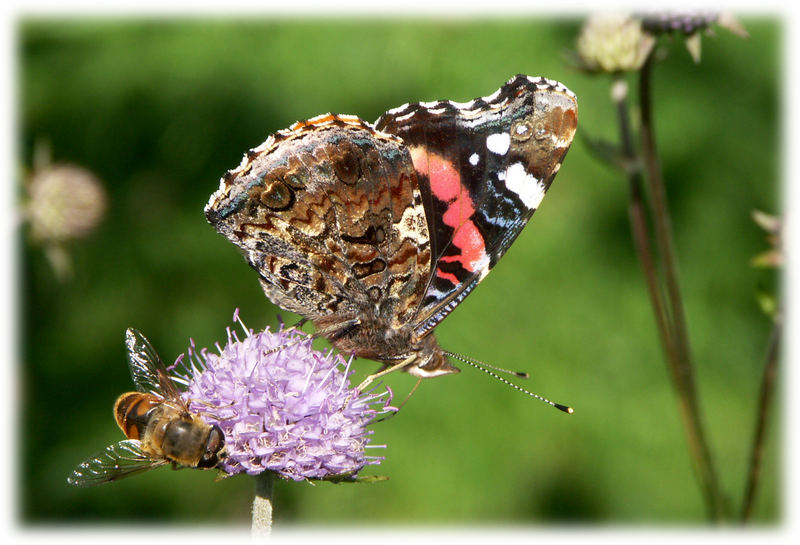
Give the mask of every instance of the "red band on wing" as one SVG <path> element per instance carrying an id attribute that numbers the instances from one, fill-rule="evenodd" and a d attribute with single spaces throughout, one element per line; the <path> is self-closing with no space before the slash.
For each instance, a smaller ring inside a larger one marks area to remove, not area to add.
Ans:
<path id="1" fill-rule="evenodd" d="M 428 176 L 432 194 L 439 200 L 448 204 L 447 208 L 442 217 L 443 223 L 453 229 L 452 244 L 459 252 L 439 257 L 442 262 L 459 262 L 464 269 L 473 273 L 486 262 L 486 252 L 484 239 L 478 228 L 471 220 L 475 210 L 468 190 L 461 182 L 460 174 L 451 162 L 436 154 L 427 152 L 423 147 L 411 147 L 410 152 L 415 168 L 420 175 Z M 447 279 L 455 285 L 459 284 L 457 277 L 451 273 L 447 273 L 437 268 L 437 276 Z"/>
<path id="2" fill-rule="evenodd" d="M 436 276 L 447 280 L 451 282 L 456 287 L 459 283 L 458 278 L 454 274 L 447 272 L 442 271 L 441 269 L 437 268 L 436 271 Z"/>

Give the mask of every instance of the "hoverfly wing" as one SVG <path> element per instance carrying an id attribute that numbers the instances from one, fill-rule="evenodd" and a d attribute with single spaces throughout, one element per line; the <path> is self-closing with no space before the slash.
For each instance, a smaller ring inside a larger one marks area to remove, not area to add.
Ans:
<path id="1" fill-rule="evenodd" d="M 75 486 L 85 487 L 94 486 L 114 481 L 152 469 L 170 463 L 167 459 L 149 457 L 140 447 L 140 442 L 136 440 L 124 440 L 117 443 L 110 445 L 103 451 L 98 453 L 79 464 L 67 479 L 68 483 Z"/>
<path id="2" fill-rule="evenodd" d="M 169 377 L 164 364 L 149 341 L 137 330 L 129 327 L 126 332 L 126 344 L 128 351 L 129 365 L 133 381 L 138 391 L 157 395 L 169 401 L 176 402 L 185 407 L 179 392 L 173 381 Z"/>

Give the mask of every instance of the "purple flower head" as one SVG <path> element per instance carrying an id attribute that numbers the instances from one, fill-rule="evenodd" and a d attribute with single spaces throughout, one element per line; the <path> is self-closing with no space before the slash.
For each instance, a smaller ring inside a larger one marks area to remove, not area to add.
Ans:
<path id="1" fill-rule="evenodd" d="M 340 355 L 311 349 L 311 338 L 302 332 L 293 329 L 253 333 L 238 319 L 238 309 L 233 318 L 242 326 L 246 338 L 240 341 L 236 332 L 228 328 L 228 344 L 216 353 L 204 349 L 197 351 L 192 343 L 188 351 L 189 359 L 186 376 L 178 378 L 188 386 L 183 394 L 191 410 L 203 416 L 208 423 L 219 425 L 225 436 L 227 455 L 220 467 L 230 475 L 243 472 L 253 475 L 269 470 L 294 480 L 352 477 L 366 465 L 379 464 L 383 457 L 365 455 L 365 447 L 386 447 L 367 444 L 372 431 L 365 427 L 379 415 L 396 410 L 389 406 L 391 391 L 361 393 L 350 388 L 349 378 L 353 371 Z"/>

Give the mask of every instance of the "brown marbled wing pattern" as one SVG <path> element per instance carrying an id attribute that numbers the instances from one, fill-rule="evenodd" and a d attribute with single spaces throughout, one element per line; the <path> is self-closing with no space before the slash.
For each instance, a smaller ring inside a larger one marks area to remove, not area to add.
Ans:
<path id="1" fill-rule="evenodd" d="M 408 151 L 398 138 L 380 133 L 356 117 L 329 114 L 296 124 L 271 136 L 265 143 L 248 153 L 239 167 L 227 173 L 205 210 L 209 222 L 242 250 L 249 264 L 259 273 L 265 293 L 274 304 L 311 319 L 339 349 L 381 361 L 394 361 L 410 355 L 410 320 L 423 298 L 430 269 L 429 236 L 417 180 Z"/>

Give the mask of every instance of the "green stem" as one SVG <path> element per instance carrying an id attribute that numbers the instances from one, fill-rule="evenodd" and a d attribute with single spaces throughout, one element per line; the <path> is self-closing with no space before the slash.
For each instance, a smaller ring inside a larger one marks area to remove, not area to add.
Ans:
<path id="1" fill-rule="evenodd" d="M 771 400 L 774 392 L 774 385 L 777 373 L 777 363 L 782 332 L 781 318 L 779 317 L 775 322 L 769 344 L 762 378 L 758 409 L 758 416 L 753 441 L 747 483 L 740 518 L 741 522 L 748 522 L 751 515 L 755 499 L 757 487 L 760 479 L 762 455 Z"/>
<path id="2" fill-rule="evenodd" d="M 648 235 L 648 227 L 643 197 L 643 182 L 639 159 L 634 148 L 627 104 L 627 83 L 619 77 L 612 85 L 612 98 L 616 105 L 620 131 L 620 137 L 625 168 L 629 183 L 629 215 L 634 245 L 642 267 L 661 340 L 667 354 L 668 361 L 673 362 L 676 357 L 674 342 L 668 324 L 667 317 Z"/>
<path id="3" fill-rule="evenodd" d="M 669 212 L 665 192 L 665 188 L 655 144 L 653 128 L 651 80 L 653 57 L 651 53 L 639 72 L 639 95 L 641 119 L 641 133 L 642 149 L 652 204 L 655 236 L 659 253 L 664 269 L 670 323 L 677 358 L 672 363 L 676 389 L 681 400 L 683 419 L 691 452 L 701 483 L 710 517 L 717 522 L 725 518 L 725 507 L 701 419 L 683 303 L 679 285 L 677 265 L 672 237 Z"/>
<path id="4" fill-rule="evenodd" d="M 619 79 L 614 83 L 612 97 L 616 103 L 621 135 L 622 149 L 627 167 L 626 172 L 628 176 L 630 193 L 629 214 L 634 244 L 642 267 L 655 317 L 658 330 L 665 354 L 666 362 L 678 397 L 680 414 L 688 438 L 691 457 L 696 474 L 701 475 L 702 461 L 701 450 L 695 433 L 688 431 L 694 429 L 690 404 L 679 368 L 679 357 L 674 338 L 674 332 L 670 326 L 648 237 L 648 227 L 643 197 L 642 176 L 638 157 L 634 148 L 626 102 L 627 94 L 627 86 L 623 80 Z"/>
<path id="5" fill-rule="evenodd" d="M 255 494 L 252 506 L 252 521 L 251 532 L 254 537 L 267 537 L 271 534 L 273 507 L 272 501 L 274 478 L 274 473 L 270 471 L 265 471 L 255 476 Z"/>
<path id="6" fill-rule="evenodd" d="M 693 411 L 697 408 L 692 365 L 685 314 L 680 289 L 668 204 L 653 132 L 651 79 L 653 56 L 650 55 L 641 69 L 639 93 L 640 99 L 642 151 L 648 176 L 657 247 L 663 262 L 669 306 L 669 311 L 674 329 L 676 344 L 680 356 L 682 380 L 687 386 Z"/>

